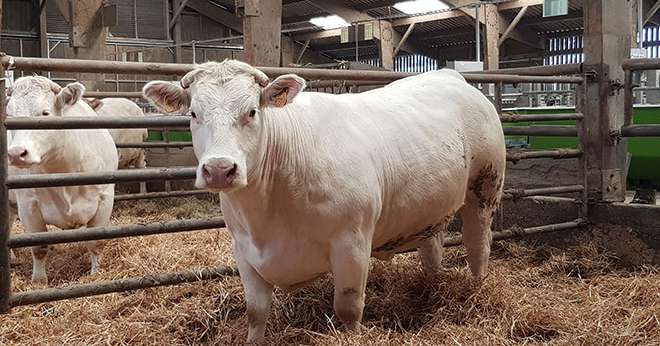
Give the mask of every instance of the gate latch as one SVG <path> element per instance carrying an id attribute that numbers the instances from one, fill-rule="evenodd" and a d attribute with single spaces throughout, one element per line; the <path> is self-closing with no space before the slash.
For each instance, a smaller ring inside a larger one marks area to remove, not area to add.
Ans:
<path id="1" fill-rule="evenodd" d="M 609 80 L 610 96 L 612 96 L 619 95 L 620 91 L 626 86 L 618 79 L 614 80 Z"/>

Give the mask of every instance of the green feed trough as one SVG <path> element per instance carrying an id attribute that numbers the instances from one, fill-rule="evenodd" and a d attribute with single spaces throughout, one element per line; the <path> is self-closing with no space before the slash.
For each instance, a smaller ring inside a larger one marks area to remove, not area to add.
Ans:
<path id="1" fill-rule="evenodd" d="M 629 170 L 628 179 L 628 187 L 660 187 L 660 138 L 630 138 L 628 149 L 632 157 Z M 577 139 L 568 137 L 522 136 L 507 136 L 507 144 L 511 147 L 519 146 L 534 149 L 577 148 Z M 639 105 L 634 107 L 634 124 L 660 124 L 660 105 Z M 504 109 L 504 111 L 522 115 L 574 113 L 576 109 L 567 107 L 542 107 L 538 108 L 518 108 Z M 504 126 L 524 126 L 545 124 L 550 125 L 574 125 L 576 121 L 537 121 L 535 122 L 528 122 L 508 123 Z"/>

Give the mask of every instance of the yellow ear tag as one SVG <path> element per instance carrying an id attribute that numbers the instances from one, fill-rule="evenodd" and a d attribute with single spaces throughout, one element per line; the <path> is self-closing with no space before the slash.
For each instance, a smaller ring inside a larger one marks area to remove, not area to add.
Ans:
<path id="1" fill-rule="evenodd" d="M 173 106 L 169 105 L 164 105 L 163 107 L 166 113 L 172 113 L 178 110 Z"/>
<path id="2" fill-rule="evenodd" d="M 273 97 L 273 102 L 276 107 L 284 107 L 288 102 L 288 90 L 284 90 L 279 94 Z"/>

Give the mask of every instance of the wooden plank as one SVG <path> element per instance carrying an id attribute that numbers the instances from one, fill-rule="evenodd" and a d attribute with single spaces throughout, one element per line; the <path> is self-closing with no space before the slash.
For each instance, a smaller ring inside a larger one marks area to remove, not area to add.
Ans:
<path id="1" fill-rule="evenodd" d="M 280 66 L 281 54 L 281 26 L 282 0 L 253 0 L 249 1 L 245 1 L 245 15 L 243 19 L 244 48 L 245 60 L 248 63 L 255 66 Z"/>
<path id="2" fill-rule="evenodd" d="M 395 39 L 393 34 L 394 30 L 391 23 L 387 21 L 379 21 L 377 23 L 379 30 L 378 35 L 380 39 L 376 40 L 379 50 L 379 56 L 381 63 L 381 67 L 388 70 L 394 70 L 394 56 L 393 54 L 395 49 L 393 40 Z"/>
<path id="3" fill-rule="evenodd" d="M 407 40 L 412 33 L 416 24 L 417 23 L 414 23 L 410 25 L 409 26 L 399 42 L 396 46 L 392 55 L 393 55 L 394 58 L 399 52 L 402 46 Z"/>
<path id="4" fill-rule="evenodd" d="M 498 46 L 501 46 L 502 44 L 512 32 L 523 17 L 529 7 L 530 6 L 523 6 L 514 18 L 511 23 L 509 23 L 499 39 Z"/>
<path id="5" fill-rule="evenodd" d="M 584 117 L 581 128 L 581 134 L 586 170 L 586 181 L 589 199 L 597 201 L 623 201 L 625 197 L 625 173 L 627 146 L 627 141 L 611 135 L 618 132 L 624 121 L 624 93 L 616 88 L 616 81 L 625 81 L 625 76 L 620 64 L 630 55 L 630 31 L 624 28 L 630 28 L 632 18 L 631 7 L 628 3 L 616 0 L 593 0 L 584 3 L 584 52 L 585 56 L 584 71 L 592 77 L 586 79 L 582 110 Z"/>
<path id="6" fill-rule="evenodd" d="M 496 6 L 492 4 L 485 4 L 482 5 L 485 23 L 485 30 L 484 35 L 485 39 L 483 44 L 484 50 L 484 57 L 485 69 L 490 70 L 494 70 L 499 69 L 499 47 L 498 43 L 499 33 L 499 22 L 500 16 Z"/>

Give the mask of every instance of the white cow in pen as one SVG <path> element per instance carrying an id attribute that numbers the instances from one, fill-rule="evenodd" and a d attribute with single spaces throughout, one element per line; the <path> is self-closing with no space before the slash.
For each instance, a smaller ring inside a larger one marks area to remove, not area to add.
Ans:
<path id="1" fill-rule="evenodd" d="M 283 75 L 270 82 L 264 73 L 239 61 L 206 62 L 182 78 L 181 87 L 166 81 L 149 82 L 143 89 L 144 95 L 164 111 L 190 111 L 194 150 L 199 162 L 195 186 L 220 192 L 223 213 L 233 238 L 233 250 L 245 291 L 249 326 L 248 341 L 262 340 L 274 286 L 290 288 L 313 279 L 326 272 L 332 272 L 335 286 L 334 311 L 349 329 L 358 329 L 362 317 L 370 256 L 389 258 L 401 250 L 418 248 L 425 271 L 431 273 L 439 269 L 442 252 L 442 231 L 456 213 L 463 219 L 463 238 L 471 271 L 477 279 L 486 276 L 491 240 L 491 222 L 502 193 L 505 164 L 504 136 L 496 110 L 483 94 L 468 84 L 460 74 L 451 70 L 430 72 L 400 80 L 382 88 L 359 94 L 334 95 L 302 92 L 305 81 L 296 75 Z"/>
<path id="2" fill-rule="evenodd" d="M 108 131 L 104 129 L 91 130 L 15 130 L 8 148 L 8 157 L 10 165 L 22 169 L 29 174 L 113 171 L 117 169 L 118 159 L 114 143 Z M 46 232 L 48 224 L 64 229 L 72 229 L 108 225 L 114 201 L 114 184 L 99 185 L 20 189 L 15 191 L 18 208 L 18 215 L 27 232 Z M 63 88 L 45 77 L 33 76 L 18 79 L 15 83 L 11 98 L 7 106 L 8 116 L 21 117 L 98 116 L 91 107 L 81 100 L 85 87 L 79 83 L 72 83 Z M 36 246 L 32 248 L 33 264 L 32 282 L 47 283 L 45 256 L 46 257 L 48 246 Z M 96 273 L 99 269 L 99 261 L 97 241 L 85 242 L 91 254 L 91 273 Z"/>
<path id="3" fill-rule="evenodd" d="M 145 116 L 142 110 L 136 103 L 125 98 L 107 98 L 103 99 L 84 99 L 96 112 L 99 116 L 106 117 L 120 116 L 131 117 L 143 117 Z M 132 168 L 146 168 L 145 151 L 143 148 L 122 148 L 118 149 L 119 161 L 119 169 Z M 148 131 L 145 127 L 141 129 L 108 129 L 115 143 L 141 143 L 147 140 Z"/>

